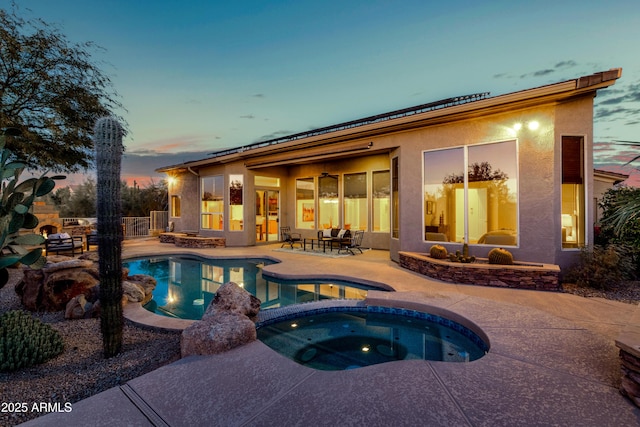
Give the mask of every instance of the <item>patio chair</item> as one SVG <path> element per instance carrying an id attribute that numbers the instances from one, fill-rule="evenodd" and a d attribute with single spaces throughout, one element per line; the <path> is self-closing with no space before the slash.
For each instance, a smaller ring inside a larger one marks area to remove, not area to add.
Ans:
<path id="1" fill-rule="evenodd" d="M 285 226 L 280 228 L 281 238 L 282 243 L 281 247 L 287 244 L 289 244 L 292 250 L 294 245 L 297 244 L 302 248 L 303 244 L 302 243 L 302 239 L 301 234 L 297 233 L 292 233 L 289 226 Z"/>
<path id="2" fill-rule="evenodd" d="M 356 255 L 353 251 L 357 249 L 361 253 L 363 253 L 361 249 L 362 240 L 364 235 L 364 230 L 358 230 L 353 233 L 351 239 L 342 241 L 340 243 L 340 247 L 338 251 L 339 254 L 342 250 L 347 251 L 353 255 Z"/>

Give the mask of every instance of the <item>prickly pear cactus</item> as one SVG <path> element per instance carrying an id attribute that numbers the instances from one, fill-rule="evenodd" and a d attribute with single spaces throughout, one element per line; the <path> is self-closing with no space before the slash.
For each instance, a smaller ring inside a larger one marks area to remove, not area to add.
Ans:
<path id="1" fill-rule="evenodd" d="M 430 255 L 432 258 L 439 259 L 446 259 L 448 255 L 447 250 L 444 246 L 440 245 L 433 245 L 430 249 Z"/>
<path id="2" fill-rule="evenodd" d="M 55 186 L 54 179 L 65 179 L 61 176 L 31 178 L 19 183 L 19 177 L 26 167 L 25 163 L 15 160 L 11 151 L 5 149 L 5 135 L 0 133 L 0 177 L 2 181 L 0 215 L 0 289 L 7 283 L 9 275 L 7 268 L 18 263 L 28 265 L 34 268 L 40 268 L 47 262 L 39 246 L 44 242 L 44 237 L 39 234 L 31 233 L 25 233 L 24 231 L 36 228 L 38 224 L 38 218 L 29 211 L 37 197 L 43 196 L 52 191 Z"/>
<path id="3" fill-rule="evenodd" d="M 122 141 L 123 131 L 118 121 L 110 117 L 99 118 L 94 127 L 94 141 L 96 153 L 97 177 L 97 219 L 100 291 L 101 317 L 101 329 L 103 337 L 103 349 L 105 358 L 113 357 L 120 352 L 122 345 L 123 318 L 121 301 L 123 293 L 122 282 L 121 245 L 123 237 L 123 232 L 121 224 L 121 210 L 120 181 L 121 159 L 123 148 Z"/>
<path id="4" fill-rule="evenodd" d="M 513 258 L 512 254 L 508 251 L 502 248 L 494 248 L 489 252 L 488 256 L 488 260 L 490 264 L 512 265 L 513 263 Z"/>

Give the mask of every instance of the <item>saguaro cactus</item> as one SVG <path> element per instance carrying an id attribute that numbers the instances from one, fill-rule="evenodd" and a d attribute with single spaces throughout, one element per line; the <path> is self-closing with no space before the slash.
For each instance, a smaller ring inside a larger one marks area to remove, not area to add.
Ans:
<path id="1" fill-rule="evenodd" d="M 123 149 L 122 140 L 123 131 L 118 121 L 110 117 L 102 117 L 96 123 L 94 129 L 94 141 L 96 153 L 97 177 L 97 216 L 101 317 L 101 330 L 103 338 L 103 350 L 105 358 L 113 357 L 120 352 L 122 345 L 123 322 L 122 305 L 122 278 L 121 245 L 123 237 L 123 232 L 121 224 L 121 210 L 120 181 L 121 159 Z"/>

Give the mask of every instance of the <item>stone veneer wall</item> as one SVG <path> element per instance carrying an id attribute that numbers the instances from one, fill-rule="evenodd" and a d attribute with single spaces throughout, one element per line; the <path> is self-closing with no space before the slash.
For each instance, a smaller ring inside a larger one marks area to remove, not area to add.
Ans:
<path id="1" fill-rule="evenodd" d="M 193 236 L 188 236 L 183 233 L 160 233 L 159 238 L 161 243 L 173 243 L 175 246 L 183 248 L 192 248 L 196 249 L 201 248 L 226 247 L 226 238 Z"/>
<path id="2" fill-rule="evenodd" d="M 620 351 L 621 368 L 622 378 L 620 388 L 621 393 L 632 401 L 635 405 L 640 407 L 640 358 L 622 349 Z"/>
<path id="3" fill-rule="evenodd" d="M 425 254 L 400 252 L 399 261 L 401 266 L 429 277 L 447 282 L 487 286 L 556 291 L 560 289 L 559 279 L 560 269 L 557 265 L 542 265 L 538 266 L 517 264 L 510 266 L 479 263 L 465 264 L 435 259 Z"/>
<path id="4" fill-rule="evenodd" d="M 630 399 L 636 406 L 640 407 L 640 306 L 636 306 L 633 314 L 627 323 L 623 328 L 615 343 L 620 350 L 619 355 L 620 357 L 622 378 L 621 379 L 620 390 L 622 394 Z"/>

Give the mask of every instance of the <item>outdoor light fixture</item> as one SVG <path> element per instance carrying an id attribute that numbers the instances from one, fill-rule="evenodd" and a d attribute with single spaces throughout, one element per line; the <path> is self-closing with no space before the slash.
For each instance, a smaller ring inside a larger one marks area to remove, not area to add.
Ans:
<path id="1" fill-rule="evenodd" d="M 525 123 L 527 128 L 532 131 L 539 129 L 540 125 L 538 121 L 533 120 Z M 513 130 L 517 132 L 521 130 L 523 128 L 523 124 L 522 122 L 518 122 L 513 125 Z"/>

